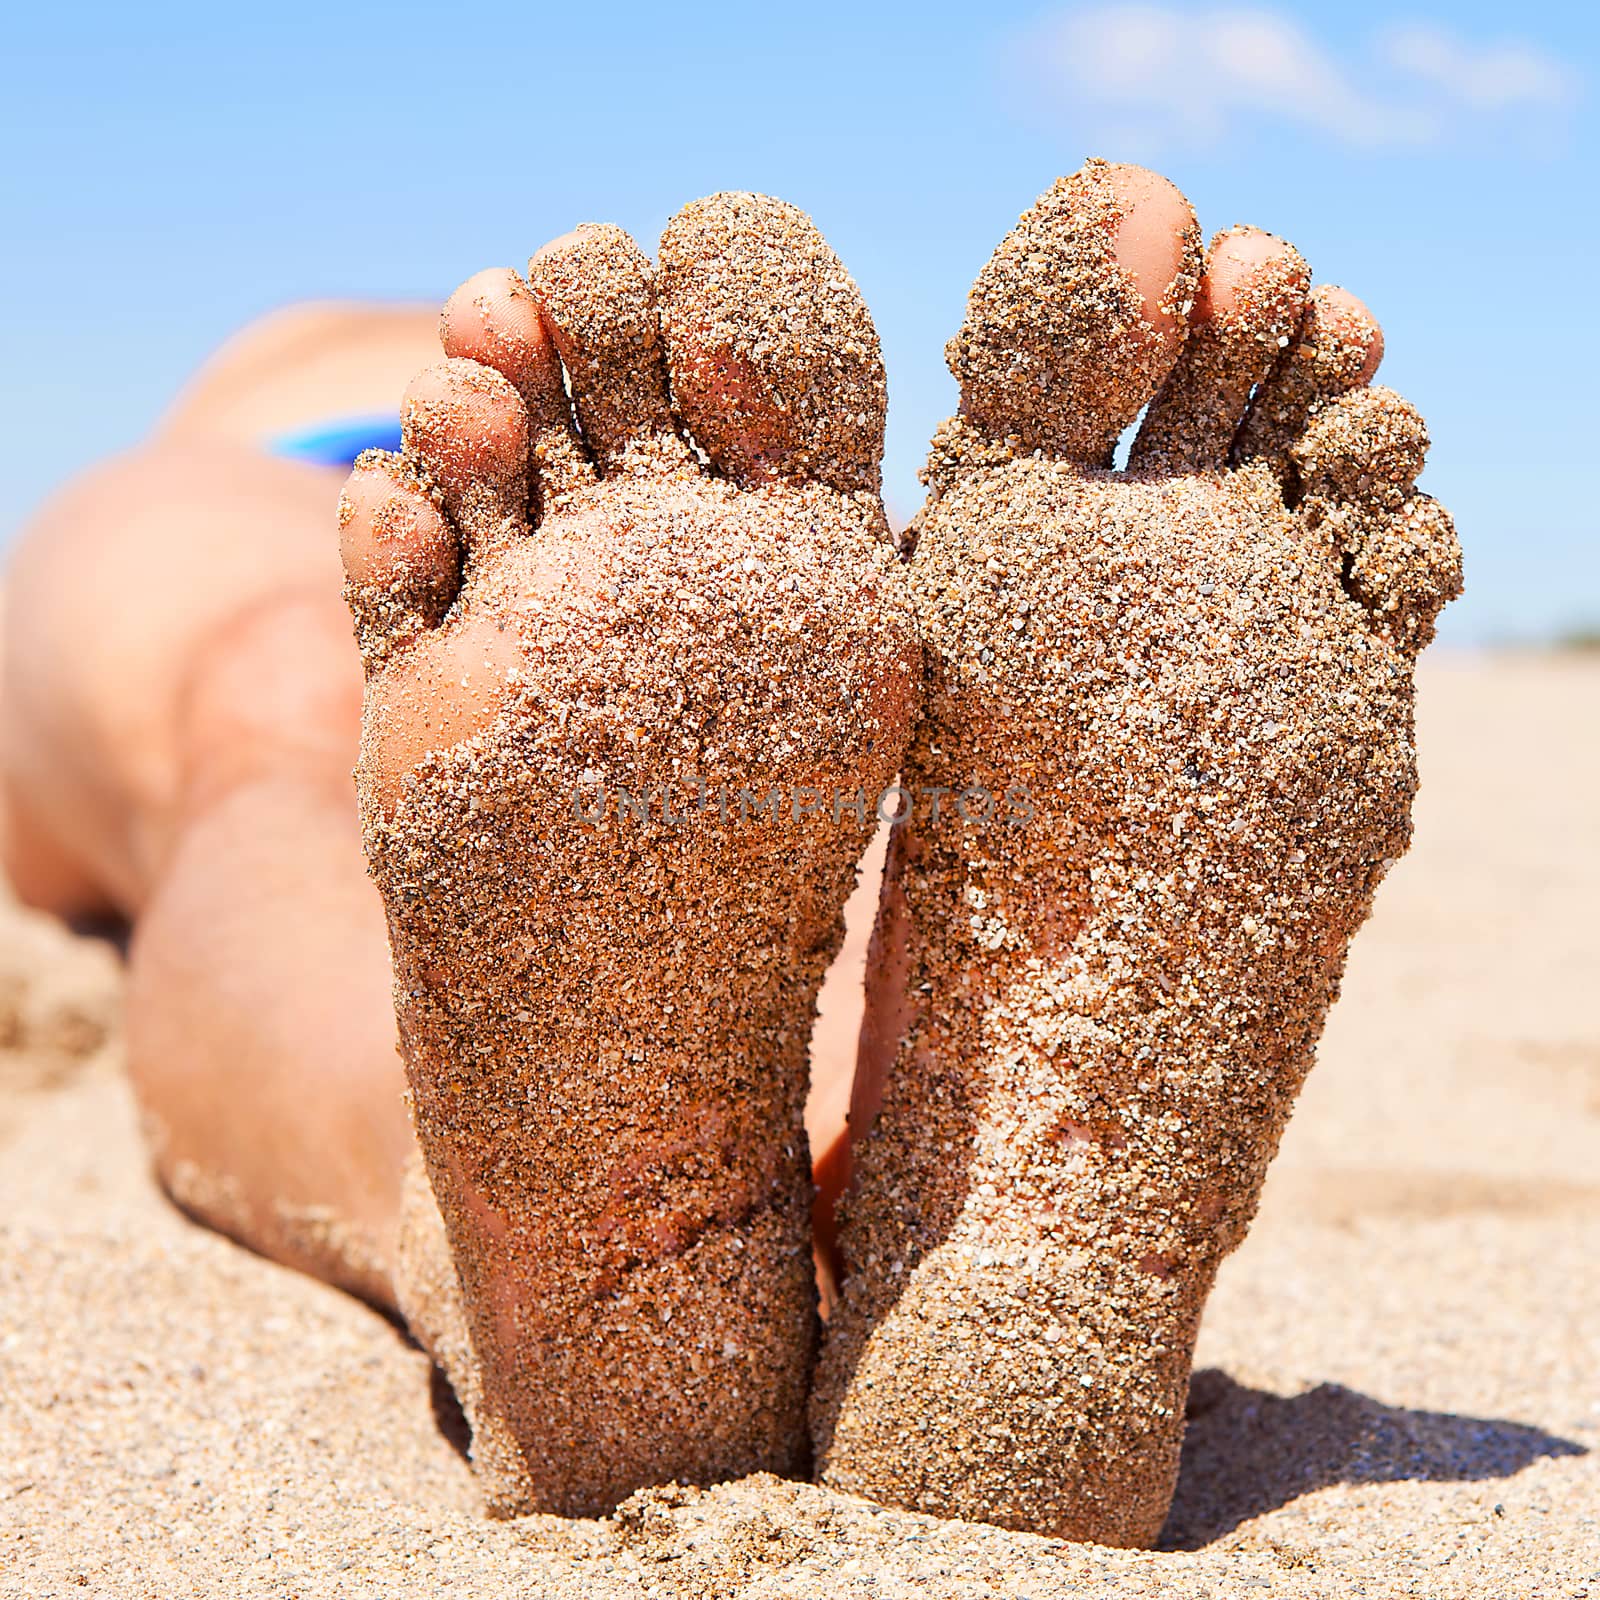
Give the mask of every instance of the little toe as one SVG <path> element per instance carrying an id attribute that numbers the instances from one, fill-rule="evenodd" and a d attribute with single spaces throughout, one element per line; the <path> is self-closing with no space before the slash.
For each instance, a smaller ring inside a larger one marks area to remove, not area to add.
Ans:
<path id="1" fill-rule="evenodd" d="M 1179 354 L 1199 275 L 1199 233 L 1191 207 L 1174 185 L 1142 168 L 1092 161 L 1044 194 L 1001 244 L 974 283 L 963 327 L 947 349 L 947 362 L 961 385 L 963 414 L 983 432 L 1025 450 L 1040 449 L 1091 465 L 1108 465 L 1116 439 L 1158 389 Z"/>
<path id="2" fill-rule="evenodd" d="M 1350 597 L 1365 607 L 1378 629 L 1403 648 L 1419 651 L 1432 637 L 1436 615 L 1461 590 L 1461 555 L 1449 514 L 1430 497 L 1413 491 L 1429 445 L 1426 427 L 1414 407 L 1386 387 L 1354 389 L 1320 408 L 1290 452 L 1299 483 L 1298 514 L 1307 528 L 1340 564 L 1341 581 Z"/>
<path id="3" fill-rule="evenodd" d="M 879 489 L 886 408 L 886 383 L 877 333 L 860 291 L 807 215 L 782 201 L 750 193 L 723 193 L 695 202 L 671 220 L 660 242 L 660 286 L 672 391 L 679 414 L 693 438 L 718 468 L 743 483 L 781 477 L 811 477 L 847 493 Z"/>
<path id="4" fill-rule="evenodd" d="M 500 372 L 517 390 L 527 410 L 534 489 L 544 511 L 595 481 L 596 474 L 579 438 L 563 381 L 560 359 L 541 320 L 539 307 L 525 281 L 513 270 L 501 268 L 481 271 L 459 287 L 446 303 L 441 316 L 441 340 L 446 357 L 468 359 Z"/>
<path id="5" fill-rule="evenodd" d="M 1462 559 L 1452 517 L 1436 500 L 1425 494 L 1416 494 L 1395 513 L 1369 521 L 1357 547 L 1349 553 L 1344 575 L 1347 591 L 1367 608 L 1378 628 L 1399 646 L 1415 654 L 1432 640 L 1439 611 L 1463 591 Z"/>
<path id="6" fill-rule="evenodd" d="M 369 675 L 442 619 L 459 589 L 460 549 L 455 531 L 401 456 L 377 450 L 363 453 L 343 488 L 338 513 L 341 552 L 346 575 L 345 595 L 352 612 L 364 666 Z"/>
<path id="7" fill-rule="evenodd" d="M 409 464 L 441 494 L 443 506 L 459 528 L 468 560 L 476 560 L 526 533 L 529 489 L 529 421 L 526 409 L 515 387 L 494 368 L 458 357 L 425 370 L 408 386 L 401 405 L 403 451 Z"/>
<path id="8" fill-rule="evenodd" d="M 1380 326 L 1364 303 L 1344 289 L 1322 285 L 1313 291 L 1299 328 L 1258 389 L 1234 443 L 1233 458 L 1238 464 L 1263 463 L 1287 484 L 1292 474 L 1290 451 L 1318 407 L 1346 391 L 1368 384 L 1382 360 L 1383 342 Z"/>
<path id="9" fill-rule="evenodd" d="M 1255 386 L 1264 379 L 1303 321 L 1310 287 L 1309 267 L 1292 245 L 1257 228 L 1237 227 L 1215 236 L 1194 306 L 1188 339 L 1169 377 L 1151 404 L 1130 456 L 1130 466 L 1180 472 L 1220 467 L 1225 461 Z"/>
<path id="10" fill-rule="evenodd" d="M 680 470 L 693 461 L 677 430 L 670 403 L 653 270 L 648 259 L 625 231 L 610 225 L 586 225 L 544 246 L 529 262 L 529 285 L 566 369 L 584 442 L 605 475 Z"/>

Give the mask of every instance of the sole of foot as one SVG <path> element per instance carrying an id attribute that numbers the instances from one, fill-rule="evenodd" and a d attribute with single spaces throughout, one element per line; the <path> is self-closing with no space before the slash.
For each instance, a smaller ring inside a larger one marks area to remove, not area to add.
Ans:
<path id="1" fill-rule="evenodd" d="M 855 1174 L 842 1216 L 843 1294 L 828 1330 L 812 1408 L 820 1480 L 895 1505 L 1109 1544 L 1148 1545 L 1158 1537 L 1175 1483 L 1193 1341 L 1218 1262 L 1241 1238 L 1339 982 L 1347 946 L 1389 864 L 1406 849 L 1413 790 L 1412 669 L 1439 607 L 1459 590 L 1459 558 L 1449 517 L 1413 487 L 1427 442 L 1421 419 L 1397 394 L 1368 386 L 1381 349 L 1376 324 L 1352 295 L 1317 288 L 1292 247 L 1252 228 L 1220 233 L 1203 262 L 1192 210 L 1166 181 L 1138 169 L 1093 162 L 1042 197 L 979 275 L 948 360 L 962 387 L 962 412 L 935 436 L 910 573 L 927 653 L 927 691 L 904 770 L 913 793 L 1012 795 L 987 818 L 978 804 L 911 821 L 896 835 L 879 919 L 853 1120 Z M 1126 473 L 1110 470 L 1115 441 L 1149 403 Z"/>
<path id="2" fill-rule="evenodd" d="M 872 821 L 871 800 L 896 772 L 914 709 L 918 649 L 878 495 L 885 386 L 876 336 L 855 285 L 806 217 L 774 199 L 729 193 L 687 206 L 665 230 L 657 267 L 616 227 L 585 226 L 539 251 L 525 276 L 498 269 L 470 279 L 444 308 L 444 362 L 415 379 L 403 404 L 403 452 L 358 461 L 340 509 L 348 593 L 368 674 L 358 785 L 367 855 L 388 916 L 402 1056 L 437 1219 L 417 1218 L 402 1249 L 401 1305 L 446 1363 L 472 1421 L 474 1462 L 491 1512 L 603 1513 L 642 1485 L 806 1468 L 805 1406 L 817 1335 L 803 1110 L 810 1017 Z"/>

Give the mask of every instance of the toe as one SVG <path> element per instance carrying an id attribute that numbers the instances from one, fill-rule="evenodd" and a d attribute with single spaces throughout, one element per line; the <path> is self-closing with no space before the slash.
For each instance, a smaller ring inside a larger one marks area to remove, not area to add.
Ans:
<path id="1" fill-rule="evenodd" d="M 566 369 L 583 439 L 605 475 L 680 470 L 692 460 L 677 431 L 670 404 L 653 269 L 630 235 L 611 225 L 586 225 L 546 245 L 529 263 L 529 285 Z"/>
<path id="2" fill-rule="evenodd" d="M 1310 272 L 1299 252 L 1283 240 L 1257 229 L 1240 227 L 1220 234 L 1213 240 L 1192 315 L 1189 336 L 1170 375 L 1151 405 L 1130 457 L 1130 465 L 1176 472 L 1203 470 L 1223 465 L 1256 385 L 1265 378 L 1303 320 L 1310 286 Z"/>
<path id="3" fill-rule="evenodd" d="M 1351 597 L 1366 608 L 1378 629 L 1403 648 L 1418 650 L 1430 640 L 1438 611 L 1462 589 L 1460 552 L 1450 517 L 1430 496 L 1415 494 L 1413 485 L 1423 466 L 1428 443 L 1426 428 L 1416 409 L 1390 389 L 1358 388 L 1322 406 L 1290 453 L 1299 483 L 1298 513 L 1306 527 L 1339 563 L 1342 580 Z"/>
<path id="4" fill-rule="evenodd" d="M 460 551 L 455 531 L 400 456 L 371 450 L 359 458 L 342 491 L 339 508 L 340 545 L 346 576 L 346 597 L 351 609 L 364 665 L 369 674 L 441 620 L 456 595 L 460 576 Z"/>
<path id="5" fill-rule="evenodd" d="M 1310 416 L 1326 401 L 1369 382 L 1382 360 L 1383 344 L 1380 326 L 1364 304 L 1346 290 L 1324 285 L 1313 291 L 1298 331 L 1258 389 L 1234 445 L 1233 455 L 1238 464 L 1263 463 L 1287 484 L 1293 471 L 1289 451 L 1304 432 Z"/>
<path id="6" fill-rule="evenodd" d="M 1425 423 L 1414 407 L 1392 390 L 1379 387 L 1357 389 L 1322 407 L 1290 450 L 1304 496 L 1357 503 L 1373 509 L 1391 509 L 1406 499 L 1425 462 L 1429 441 Z"/>
<path id="7" fill-rule="evenodd" d="M 446 303 L 441 318 L 441 339 L 446 357 L 471 360 L 499 372 L 517 389 L 528 415 L 534 489 L 542 510 L 558 504 L 595 480 L 595 472 L 578 436 L 563 380 L 560 360 L 540 317 L 538 304 L 524 280 L 514 272 L 504 268 L 481 271 L 457 289 Z"/>
<path id="8" fill-rule="evenodd" d="M 673 397 L 688 432 L 720 469 L 745 483 L 775 477 L 810 477 L 847 492 L 879 489 L 886 403 L 885 377 L 877 334 L 859 289 L 806 214 L 780 201 L 756 194 L 724 193 L 688 205 L 669 224 L 660 243 L 660 287 Z"/>
<path id="9" fill-rule="evenodd" d="M 1027 212 L 979 275 L 969 298 L 966 321 L 946 352 L 968 419 L 991 437 L 1097 465 L 1107 463 L 1117 438 L 1161 385 L 1178 354 L 1199 276 L 1199 236 L 1192 210 L 1175 186 L 1142 168 L 1093 161 L 1056 185 Z"/>
<path id="10" fill-rule="evenodd" d="M 1418 493 L 1388 517 L 1370 520 L 1355 548 L 1347 552 L 1346 583 L 1351 595 L 1367 607 L 1379 629 L 1398 645 L 1415 653 L 1431 641 L 1438 612 L 1462 592 L 1462 559 L 1452 517 L 1433 497 Z"/>
<path id="11" fill-rule="evenodd" d="M 444 508 L 459 528 L 468 560 L 476 560 L 526 532 L 529 485 L 529 424 L 527 412 L 514 386 L 497 371 L 472 360 L 451 359 L 424 371 L 408 387 L 401 406 L 403 451 L 409 465 L 440 493 Z"/>

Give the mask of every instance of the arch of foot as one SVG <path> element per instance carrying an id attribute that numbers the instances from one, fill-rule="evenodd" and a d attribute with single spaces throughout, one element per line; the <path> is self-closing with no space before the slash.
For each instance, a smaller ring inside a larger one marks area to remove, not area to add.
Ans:
<path id="1" fill-rule="evenodd" d="M 1117 438 L 1162 385 L 1182 346 L 1200 275 L 1200 235 L 1192 208 L 1173 184 L 1141 168 L 1093 160 L 1042 196 L 1000 245 L 973 285 L 963 326 L 947 348 L 947 362 L 961 386 L 963 417 L 990 440 L 1020 451 L 1042 450 L 1090 465 L 1108 465 Z"/>

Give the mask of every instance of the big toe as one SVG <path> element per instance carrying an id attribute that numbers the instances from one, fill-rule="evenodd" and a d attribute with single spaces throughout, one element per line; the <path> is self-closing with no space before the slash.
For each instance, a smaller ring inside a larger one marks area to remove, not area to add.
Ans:
<path id="1" fill-rule="evenodd" d="M 672 389 L 679 413 L 695 440 L 721 470 L 746 483 L 772 477 L 811 477 L 845 491 L 878 489 L 886 405 L 885 375 L 876 330 L 856 284 L 806 214 L 784 202 L 754 193 L 722 193 L 686 206 L 668 225 L 660 245 L 660 285 Z"/>
<path id="2" fill-rule="evenodd" d="M 1091 464 L 1107 463 L 1116 440 L 1164 381 L 1182 345 L 1200 271 L 1199 233 L 1191 206 L 1166 179 L 1138 167 L 1092 161 L 1044 194 L 1000 245 L 973 285 L 964 325 L 947 350 L 947 360 L 961 387 L 963 413 L 990 436 Z"/>

